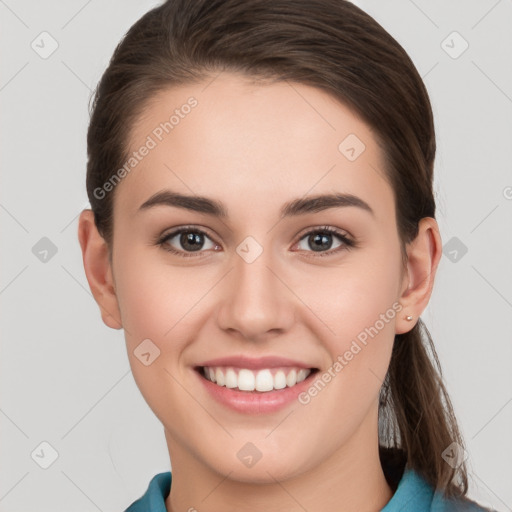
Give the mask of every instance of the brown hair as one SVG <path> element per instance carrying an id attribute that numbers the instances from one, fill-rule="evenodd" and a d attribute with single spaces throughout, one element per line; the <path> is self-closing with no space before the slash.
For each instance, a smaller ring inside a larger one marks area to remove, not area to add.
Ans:
<path id="1" fill-rule="evenodd" d="M 97 227 L 112 251 L 114 190 L 101 199 L 95 194 L 127 160 L 130 132 L 148 101 L 162 89 L 210 79 L 223 70 L 242 73 L 253 80 L 288 80 L 322 89 L 349 107 L 371 127 L 385 157 L 385 172 L 395 194 L 396 218 L 404 265 L 406 261 L 405 245 L 417 236 L 419 219 L 436 216 L 432 185 L 436 146 L 432 109 L 426 89 L 412 61 L 397 41 L 371 17 L 347 0 L 173 0 L 151 10 L 132 26 L 117 47 L 95 93 L 88 135 L 87 191 Z M 417 324 L 407 333 L 396 335 L 389 369 L 382 387 L 379 411 L 379 434 L 382 458 L 394 454 L 448 497 L 463 496 L 468 490 L 467 471 L 464 463 L 455 469 L 444 461 L 441 453 L 453 442 L 464 445 L 442 377 L 440 366 L 430 334 L 419 318 Z"/>

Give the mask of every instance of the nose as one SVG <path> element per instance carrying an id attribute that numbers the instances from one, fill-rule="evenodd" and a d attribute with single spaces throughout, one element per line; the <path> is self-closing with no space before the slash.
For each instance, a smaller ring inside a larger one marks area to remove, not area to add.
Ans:
<path id="1" fill-rule="evenodd" d="M 273 335 L 281 334 L 291 328 L 295 321 L 296 306 L 293 293 L 287 287 L 283 269 L 271 261 L 273 256 L 265 249 L 255 261 L 249 262 L 237 254 L 234 255 L 234 267 L 224 281 L 219 308 L 217 314 L 218 328 L 237 333 L 240 338 L 252 341 L 261 341 Z"/>

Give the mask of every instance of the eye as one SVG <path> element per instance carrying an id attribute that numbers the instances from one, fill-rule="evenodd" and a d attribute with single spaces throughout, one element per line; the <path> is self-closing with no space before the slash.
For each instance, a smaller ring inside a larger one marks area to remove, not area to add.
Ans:
<path id="1" fill-rule="evenodd" d="M 168 251 L 179 256 L 186 257 L 197 256 L 193 253 L 200 253 L 205 244 L 204 238 L 210 240 L 211 246 L 205 249 L 216 249 L 220 246 L 214 242 L 210 238 L 205 232 L 197 228 L 191 227 L 183 227 L 163 236 L 162 238 L 157 241 L 158 244 Z M 172 243 L 179 245 L 178 249 L 173 247 Z"/>
<path id="2" fill-rule="evenodd" d="M 219 250 L 220 246 L 210 238 L 208 234 L 202 230 L 191 226 L 185 226 L 171 232 L 158 239 L 156 243 L 162 247 L 167 251 L 182 257 L 201 257 L 202 249 L 210 249 Z M 356 242 L 347 237 L 344 233 L 328 226 L 313 229 L 305 233 L 299 240 L 298 245 L 304 240 L 308 246 L 313 248 L 313 251 L 299 247 L 300 250 L 316 253 L 313 257 L 318 257 L 328 256 L 356 246 Z M 340 242 L 336 248 L 332 249 L 332 238 L 337 238 Z M 210 240 L 210 246 L 205 246 L 205 239 Z"/>
<path id="3" fill-rule="evenodd" d="M 305 239 L 306 244 L 313 248 L 313 251 L 307 251 L 319 253 L 312 257 L 320 256 L 321 257 L 328 256 L 356 246 L 356 243 L 341 232 L 328 226 L 314 229 L 309 231 L 300 239 L 299 244 Z M 332 249 L 332 237 L 338 238 L 341 242 L 336 248 Z"/>

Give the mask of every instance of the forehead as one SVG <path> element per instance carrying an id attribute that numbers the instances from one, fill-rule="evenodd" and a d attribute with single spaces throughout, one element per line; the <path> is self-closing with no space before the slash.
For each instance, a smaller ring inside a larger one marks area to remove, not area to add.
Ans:
<path id="1" fill-rule="evenodd" d="M 241 75 L 223 73 L 217 77 L 198 83 L 162 90 L 150 100 L 132 130 L 129 142 L 130 154 L 137 153 L 125 167 L 127 171 L 116 192 L 117 200 L 125 215 L 135 215 L 139 206 L 151 195 L 165 188 L 191 194 L 214 197 L 236 209 L 263 208 L 267 211 L 276 210 L 292 197 L 332 192 L 352 193 L 371 203 L 378 199 L 383 208 L 393 208 L 392 192 L 384 174 L 383 154 L 370 128 L 350 109 L 322 90 L 301 84 L 284 81 L 269 83 L 255 83 Z"/>

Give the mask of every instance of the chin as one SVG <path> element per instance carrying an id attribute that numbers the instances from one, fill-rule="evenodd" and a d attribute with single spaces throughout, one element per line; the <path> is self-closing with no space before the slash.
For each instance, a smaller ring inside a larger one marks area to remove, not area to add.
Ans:
<path id="1" fill-rule="evenodd" d="M 214 460 L 215 464 L 211 468 L 218 473 L 227 476 L 230 480 L 243 483 L 258 484 L 275 484 L 276 481 L 284 481 L 297 476 L 308 469 L 305 465 L 305 461 L 292 455 L 288 458 L 280 451 L 276 450 L 276 452 L 266 456 L 262 454 L 260 459 L 255 461 L 244 461 L 244 455 L 240 461 L 238 457 L 234 458 L 224 459 L 220 465 L 218 459 Z"/>

